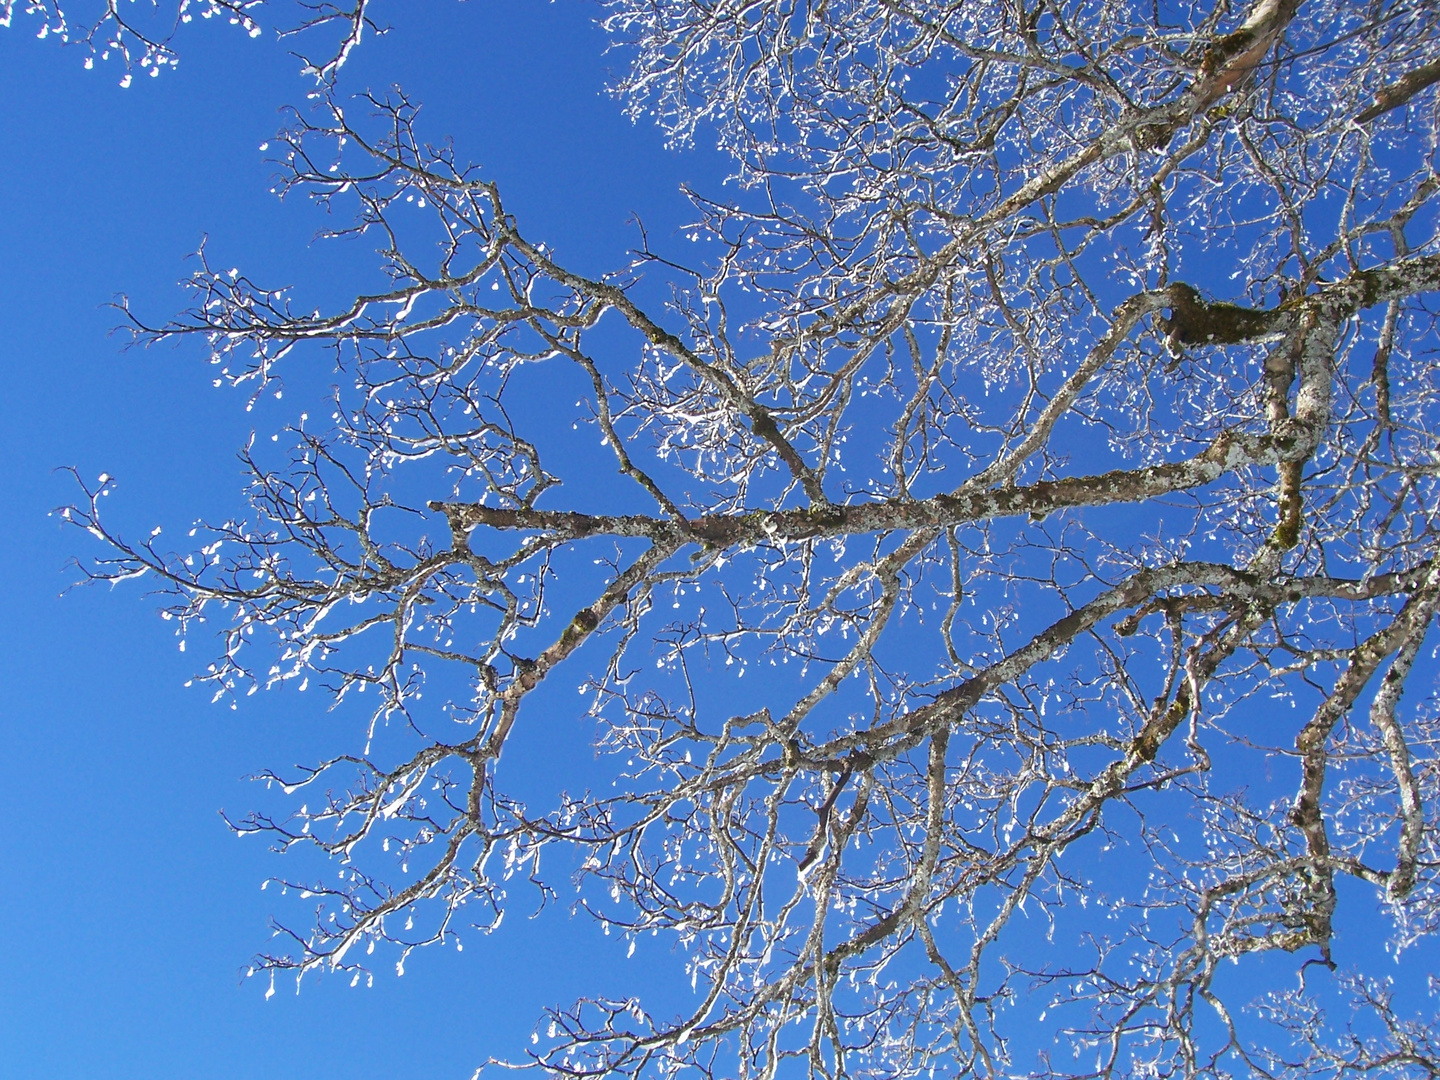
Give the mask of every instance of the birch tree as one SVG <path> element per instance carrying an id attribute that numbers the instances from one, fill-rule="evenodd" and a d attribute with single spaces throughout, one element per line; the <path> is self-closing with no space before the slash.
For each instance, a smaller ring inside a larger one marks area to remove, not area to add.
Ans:
<path id="1" fill-rule="evenodd" d="M 1436 1075 L 1440 1052 L 1391 987 L 1440 927 L 1436 674 L 1427 637 L 1440 599 L 1436 484 L 1440 9 L 1424 0 L 1150 4 L 959 0 L 607 0 L 601 20 L 627 65 L 615 92 L 677 145 L 717 137 L 735 171 L 720 191 L 689 191 L 693 222 L 596 274 L 526 232 L 493 183 L 419 123 L 405 95 L 323 96 L 274 142 L 283 192 L 308 194 L 378 249 L 384 287 L 327 309 L 294 288 L 201 262 L 189 311 L 168 323 L 131 315 L 140 340 L 200 342 L 221 381 L 268 394 L 289 365 L 333 363 L 343 379 L 332 409 L 245 449 L 250 515 L 197 528 L 193 553 L 123 536 L 101 518 L 102 483 L 64 512 L 100 541 L 90 579 L 145 578 L 165 594 L 164 617 L 221 654 L 197 679 L 222 699 L 281 684 L 325 696 L 352 733 L 327 761 L 262 775 L 287 801 L 232 823 L 296 854 L 282 934 L 254 966 L 259 977 L 379 971 L 549 899 L 685 969 L 684 991 L 651 1000 L 606 988 L 548 1014 L 508 1060 L 557 1077 Z M 505 771 L 507 747 L 595 742 L 588 785 Z"/>

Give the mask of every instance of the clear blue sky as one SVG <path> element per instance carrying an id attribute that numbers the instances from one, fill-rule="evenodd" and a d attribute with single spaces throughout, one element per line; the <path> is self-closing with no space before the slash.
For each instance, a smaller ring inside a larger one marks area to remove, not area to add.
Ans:
<path id="1" fill-rule="evenodd" d="M 205 656 L 180 653 L 142 589 L 61 591 L 76 578 L 66 559 L 94 552 L 47 513 L 73 496 L 62 466 L 119 477 L 114 519 L 131 532 L 234 512 L 241 481 L 235 453 L 253 430 L 291 419 L 293 393 L 274 417 L 244 413 L 240 393 L 211 389 L 211 373 L 192 350 L 123 351 L 109 300 L 124 292 L 144 314 L 159 320 L 179 311 L 187 257 L 207 234 L 213 257 L 274 281 L 321 281 L 345 260 L 309 239 L 321 222 L 312 208 L 268 195 L 270 168 L 257 148 L 280 126 L 279 106 L 301 102 L 309 88 L 286 44 L 206 25 L 180 36 L 181 67 L 121 91 L 114 63 L 83 71 L 81 52 L 37 39 L 18 13 L 14 29 L 0 32 L 0 185 L 0 350 L 7 378 L 0 435 L 0 529 L 4 535 L 0 637 L 0 725 L 5 775 L 0 797 L 0 1077 L 10 1080 L 378 1075 L 466 1079 L 485 1056 L 519 1050 L 544 1004 L 570 1002 L 611 946 L 592 926 L 512 915 L 502 935 L 412 957 L 406 978 L 380 977 L 368 992 L 331 978 L 264 1000 L 261 987 L 240 977 L 247 960 L 266 943 L 273 896 L 258 887 L 278 867 L 257 839 L 236 840 L 216 810 L 246 811 L 256 798 L 242 774 L 313 757 L 327 722 L 292 696 L 258 695 L 234 713 L 181 685 Z M 655 128 L 631 125 L 602 93 L 607 63 L 591 6 L 530 0 L 482 0 L 394 9 L 395 32 L 366 44 L 344 74 L 349 90 L 399 83 L 424 103 L 427 134 L 446 135 L 499 181 L 530 235 L 551 241 L 586 270 L 620 267 L 635 236 L 626 219 L 639 209 L 652 233 L 671 230 L 685 213 L 676 188 L 684 178 L 718 187 L 719 163 L 711 154 L 666 152 Z"/>

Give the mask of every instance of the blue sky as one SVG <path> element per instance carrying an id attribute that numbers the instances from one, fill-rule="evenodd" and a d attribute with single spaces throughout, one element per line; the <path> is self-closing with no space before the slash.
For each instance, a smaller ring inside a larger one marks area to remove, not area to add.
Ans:
<path id="1" fill-rule="evenodd" d="M 115 519 L 132 531 L 235 512 L 241 482 L 235 453 L 253 431 L 290 420 L 293 409 L 246 415 L 241 391 L 212 390 L 209 368 L 187 349 L 124 350 L 112 298 L 127 293 L 138 312 L 162 320 L 184 305 L 176 284 L 204 236 L 215 259 L 284 281 L 331 280 L 345 260 L 310 238 L 322 220 L 299 199 L 283 205 L 268 193 L 271 170 L 258 148 L 280 126 L 279 106 L 302 102 L 310 87 L 285 44 L 206 25 L 180 36 L 181 67 L 121 91 L 114 62 L 83 71 L 81 52 L 37 40 L 21 16 L 0 38 L 4 212 L 0 222 L 0 350 L 8 379 L 0 435 L 0 523 L 6 550 L 0 630 L 0 726 L 5 747 L 0 836 L 0 1075 L 8 1080 L 141 1077 L 240 1078 L 302 1074 L 467 1077 L 486 1056 L 519 1049 L 544 1005 L 573 999 L 584 971 L 614 951 L 593 927 L 512 915 L 502 935 L 468 942 L 464 955 L 430 949 L 412 959 L 407 976 L 353 992 L 342 979 L 309 981 L 298 998 L 287 987 L 271 1001 L 241 975 L 248 959 L 267 942 L 274 897 L 258 887 L 277 868 L 257 839 L 236 840 L 216 812 L 249 810 L 256 796 L 244 773 L 310 757 L 327 721 L 285 695 L 259 695 L 235 713 L 182 686 L 201 658 L 182 654 L 141 589 L 66 589 L 85 538 L 47 515 L 73 495 L 62 465 L 118 477 Z M 685 212 L 677 185 L 720 175 L 714 155 L 667 152 L 656 129 L 631 125 L 602 93 L 607 61 L 586 5 L 486 1 L 412 6 L 387 37 L 366 43 L 344 75 L 350 90 L 400 83 L 424 103 L 427 133 L 447 133 L 496 180 L 531 234 L 560 246 L 585 270 L 618 267 L 635 238 L 627 218 L 642 209 L 651 232 L 673 229 Z M 320 372 L 297 395 L 322 393 L 328 373 Z"/>

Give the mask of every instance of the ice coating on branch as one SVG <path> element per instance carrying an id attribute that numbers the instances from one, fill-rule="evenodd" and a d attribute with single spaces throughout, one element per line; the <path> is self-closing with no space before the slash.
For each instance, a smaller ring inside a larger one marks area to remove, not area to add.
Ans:
<path id="1" fill-rule="evenodd" d="M 1435 293 L 1439 285 L 1433 4 L 1399 4 L 1381 21 L 1343 2 L 1156 10 L 1139 4 L 615 2 L 605 21 L 633 65 L 618 89 L 680 140 L 719 135 L 742 183 L 724 198 L 693 192 L 694 220 L 673 237 L 640 235 L 634 263 L 596 277 L 528 234 L 490 180 L 417 130 L 416 106 L 400 93 L 352 102 L 324 93 L 271 144 L 284 192 L 305 192 L 380 252 L 375 287 L 333 307 L 200 256 L 188 313 L 138 330 L 146 340 L 191 339 L 253 404 L 291 363 L 333 361 L 339 382 L 329 425 L 300 423 L 248 448 L 251 518 L 199 527 L 191 554 L 123 540 L 87 488 L 69 518 L 110 545 L 92 576 L 160 580 L 182 631 L 213 619 L 224 653 L 200 678 L 224 701 L 262 685 L 324 688 L 351 740 L 311 767 L 261 776 L 293 795 L 234 823 L 292 850 L 306 906 L 260 967 L 361 972 L 367 956 L 459 942 L 467 923 L 494 930 L 510 904 L 566 900 L 629 951 L 646 931 L 669 939 L 668 997 L 596 991 L 537 1029 L 531 1062 L 556 1074 L 643 1076 L 1189 1075 L 1305 1075 L 1382 1069 L 1391 1045 L 1429 1046 L 1372 977 L 1328 980 L 1386 1030 L 1316 1020 L 1316 987 L 1353 933 L 1380 933 L 1346 898 L 1366 895 L 1402 961 L 1438 927 L 1436 716 L 1426 642 L 1437 602 Z"/>

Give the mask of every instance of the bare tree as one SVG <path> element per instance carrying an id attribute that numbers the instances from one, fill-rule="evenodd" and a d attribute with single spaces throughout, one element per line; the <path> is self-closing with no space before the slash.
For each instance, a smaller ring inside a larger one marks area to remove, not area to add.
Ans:
<path id="1" fill-rule="evenodd" d="M 284 189 L 359 211 L 347 234 L 378 239 L 389 285 L 328 312 L 234 271 L 199 270 L 189 314 L 140 338 L 205 340 L 222 379 L 264 393 L 292 354 L 329 352 L 346 377 L 329 422 L 289 428 L 289 460 L 247 449 L 253 518 L 203 527 L 192 555 L 124 540 L 100 520 L 98 491 L 65 512 L 109 549 L 90 576 L 158 580 L 182 629 L 218 617 L 224 653 L 201 677 L 220 698 L 283 683 L 322 686 L 364 722 L 335 758 L 273 781 L 296 800 L 235 824 L 336 858 L 341 876 L 288 881 L 318 907 L 258 969 L 355 972 L 379 943 L 402 968 L 413 948 L 498 923 L 514 882 L 527 880 L 633 941 L 662 931 L 678 944 L 694 995 L 655 1003 L 600 992 L 541 1023 L 528 1062 L 560 1076 L 1282 1075 L 1440 1072 L 1434 1041 L 1399 1009 L 1377 966 L 1440 928 L 1434 666 L 1424 646 L 1439 601 L 1436 332 L 1440 7 L 1425 1 L 1257 0 L 1247 7 L 998 0 L 845 2 L 610 0 L 603 23 L 632 63 L 617 90 L 679 142 L 715 130 L 737 165 L 730 198 L 692 192 L 694 224 L 608 277 L 579 273 L 510 216 L 495 186 L 416 133 L 413 104 L 397 93 L 299 115 L 279 142 Z M 515 740 L 579 740 L 598 730 L 598 783 L 578 793 L 499 769 Z M 592 433 L 621 479 L 597 484 L 564 441 L 573 423 Z M 1349 951 L 1359 973 L 1331 976 L 1341 922 L 1374 943 Z M 1361 1012 L 1322 1014 L 1344 985 Z"/>
<path id="2" fill-rule="evenodd" d="M 116 60 L 123 69 L 120 85 L 129 88 L 136 70 L 153 77 L 181 62 L 173 40 L 182 26 L 198 20 L 232 24 L 254 38 L 264 32 L 258 16 L 266 0 L 181 0 L 162 9 L 154 0 L 136 13 L 134 0 L 98 0 L 73 6 L 65 0 L 0 0 L 0 29 L 14 25 L 17 7 L 43 39 L 52 37 L 68 45 L 76 45 L 85 53 L 84 66 L 92 69 L 96 60 Z M 277 31 L 280 38 L 292 37 L 320 28 L 340 27 L 340 38 L 331 41 L 319 60 L 303 60 L 303 71 L 322 81 L 331 81 L 366 34 L 383 33 L 383 28 L 369 16 L 369 0 L 350 0 L 349 5 L 322 0 L 296 0 L 297 17 Z M 71 16 L 75 6 L 82 8 L 78 22 Z"/>

